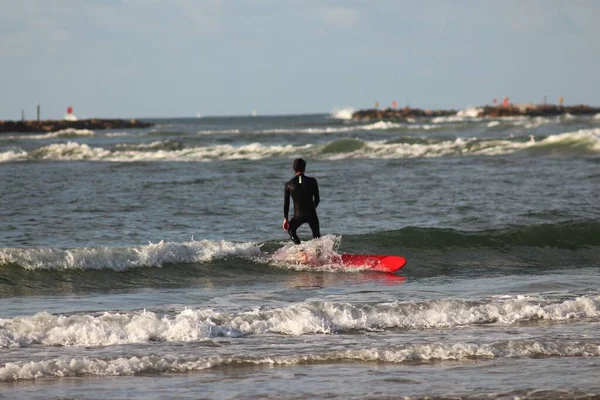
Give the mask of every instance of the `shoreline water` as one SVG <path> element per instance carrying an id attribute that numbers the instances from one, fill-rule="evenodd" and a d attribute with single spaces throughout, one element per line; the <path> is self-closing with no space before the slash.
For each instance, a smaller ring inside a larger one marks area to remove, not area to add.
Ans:
<path id="1" fill-rule="evenodd" d="M 347 121 L 327 115 L 146 119 L 157 124 L 152 128 L 0 135 L 1 213 L 0 236 L 0 392 L 8 398 L 31 399 L 144 397 L 149 400 L 215 398 L 342 398 L 583 399 L 599 398 L 598 365 L 600 358 L 600 205 L 597 200 L 600 158 L 600 118 L 563 115 L 549 118 L 475 118 L 461 114 L 408 123 Z M 322 238 L 310 241 L 310 227 L 301 227 L 302 248 L 328 256 L 339 253 L 400 255 L 408 264 L 394 275 L 296 264 L 294 247 L 281 226 L 282 184 L 290 178 L 292 159 L 307 158 L 309 173 L 320 181 Z"/>
<path id="2" fill-rule="evenodd" d="M 10 120 L 0 121 L 0 133 L 29 133 L 52 132 L 64 129 L 121 129 L 144 128 L 150 127 L 154 124 L 135 119 L 123 120 L 125 119 L 104 119 L 92 118 L 94 119 L 68 120 L 40 120 L 14 121 Z"/>

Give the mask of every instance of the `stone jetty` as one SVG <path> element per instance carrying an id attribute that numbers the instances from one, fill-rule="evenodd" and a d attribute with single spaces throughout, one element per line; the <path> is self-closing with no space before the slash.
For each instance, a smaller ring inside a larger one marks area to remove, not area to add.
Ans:
<path id="1" fill-rule="evenodd" d="M 529 104 L 524 105 L 520 104 L 509 104 L 509 105 L 487 106 L 475 107 L 471 109 L 468 115 L 472 117 L 488 117 L 492 118 L 499 117 L 529 116 L 531 117 L 544 116 L 548 117 L 567 114 L 574 115 L 594 115 L 600 113 L 600 108 L 581 104 L 581 105 L 566 106 L 546 104 L 539 105 Z M 405 121 L 412 118 L 434 117 L 456 115 L 458 110 L 434 110 L 404 107 L 406 108 L 392 109 L 393 108 L 382 109 L 367 109 L 354 112 L 352 118 L 356 120 L 366 121 L 373 120 Z"/>
<path id="2" fill-rule="evenodd" d="M 35 120 L 17 121 L 0 121 L 0 133 L 16 132 L 20 133 L 47 132 L 53 132 L 65 129 L 86 129 L 93 130 L 116 129 L 121 129 L 144 128 L 152 126 L 153 124 L 135 119 L 126 120 L 120 119 L 84 119 L 71 121 L 69 120 L 43 120 L 39 121 Z"/>
<path id="3" fill-rule="evenodd" d="M 359 110 L 353 113 L 352 118 L 356 120 L 361 120 L 365 121 L 372 120 L 405 120 L 413 118 L 435 117 L 455 115 L 458 111 L 456 110 L 434 110 L 405 107 L 396 109 L 391 108 L 383 109 L 371 109 Z"/>
<path id="4" fill-rule="evenodd" d="M 583 105 L 564 106 L 547 104 L 537 105 L 531 104 L 521 105 L 511 104 L 507 106 L 487 106 L 479 108 L 478 116 L 483 117 L 500 117 L 523 116 L 538 117 L 536 116 L 548 117 L 566 114 L 575 115 L 594 115 L 600 113 L 600 108 Z"/>

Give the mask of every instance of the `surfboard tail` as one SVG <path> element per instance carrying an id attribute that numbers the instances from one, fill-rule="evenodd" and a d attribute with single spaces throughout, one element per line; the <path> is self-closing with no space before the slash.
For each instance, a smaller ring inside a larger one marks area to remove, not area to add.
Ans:
<path id="1" fill-rule="evenodd" d="M 406 258 L 399 256 L 383 255 L 351 254 L 343 253 L 341 256 L 343 265 L 350 268 L 362 268 L 375 271 L 393 273 L 404 267 L 406 263 Z"/>

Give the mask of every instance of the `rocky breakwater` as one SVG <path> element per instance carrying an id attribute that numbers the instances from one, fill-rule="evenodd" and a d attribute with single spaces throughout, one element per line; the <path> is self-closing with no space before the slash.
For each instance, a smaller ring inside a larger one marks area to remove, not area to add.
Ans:
<path id="1" fill-rule="evenodd" d="M 352 118 L 355 120 L 367 121 L 374 120 L 405 121 L 412 118 L 431 118 L 445 116 L 455 115 L 458 110 L 434 110 L 405 107 L 400 109 L 386 108 L 388 109 L 371 109 L 359 110 L 353 113 Z"/>
<path id="2" fill-rule="evenodd" d="M 491 117 L 489 118 L 522 116 L 525 117 L 548 117 L 568 114 L 573 115 L 591 115 L 600 114 L 600 108 L 582 104 L 578 105 L 568 106 L 545 104 L 538 105 L 532 104 L 507 104 L 509 105 L 485 106 L 470 108 L 468 113 L 460 116 L 479 117 Z M 412 108 L 406 107 L 401 109 L 371 109 L 359 110 L 353 113 L 352 118 L 355 120 L 365 121 L 374 120 L 405 121 L 414 118 L 431 118 L 456 115 L 465 111 L 449 110 L 435 110 Z"/>
<path id="3" fill-rule="evenodd" d="M 152 126 L 153 124 L 133 119 L 129 120 L 115 119 L 83 119 L 74 121 L 64 120 L 49 120 L 39 121 L 35 120 L 29 121 L 0 121 L 0 133 L 17 132 L 53 132 L 65 129 L 87 129 L 92 130 L 115 129 L 123 129 L 144 128 Z"/>
<path id="4" fill-rule="evenodd" d="M 537 105 L 533 104 L 519 105 L 515 104 L 511 104 L 506 106 L 485 106 L 478 109 L 478 117 L 489 117 L 493 118 L 498 117 L 528 116 L 533 117 L 547 117 L 567 114 L 574 115 L 594 115 L 600 113 L 600 108 L 590 106 L 581 104 L 581 105 L 566 106 L 546 104 Z"/>

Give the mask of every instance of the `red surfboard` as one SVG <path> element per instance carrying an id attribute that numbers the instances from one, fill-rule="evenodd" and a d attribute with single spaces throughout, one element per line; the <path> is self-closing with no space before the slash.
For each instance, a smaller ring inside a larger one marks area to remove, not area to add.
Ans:
<path id="1" fill-rule="evenodd" d="M 393 273 L 405 266 L 406 262 L 405 258 L 399 256 L 381 255 L 353 254 L 348 254 L 344 253 L 341 255 L 342 259 L 342 264 L 347 267 L 354 268 L 362 268 L 375 271 Z"/>

